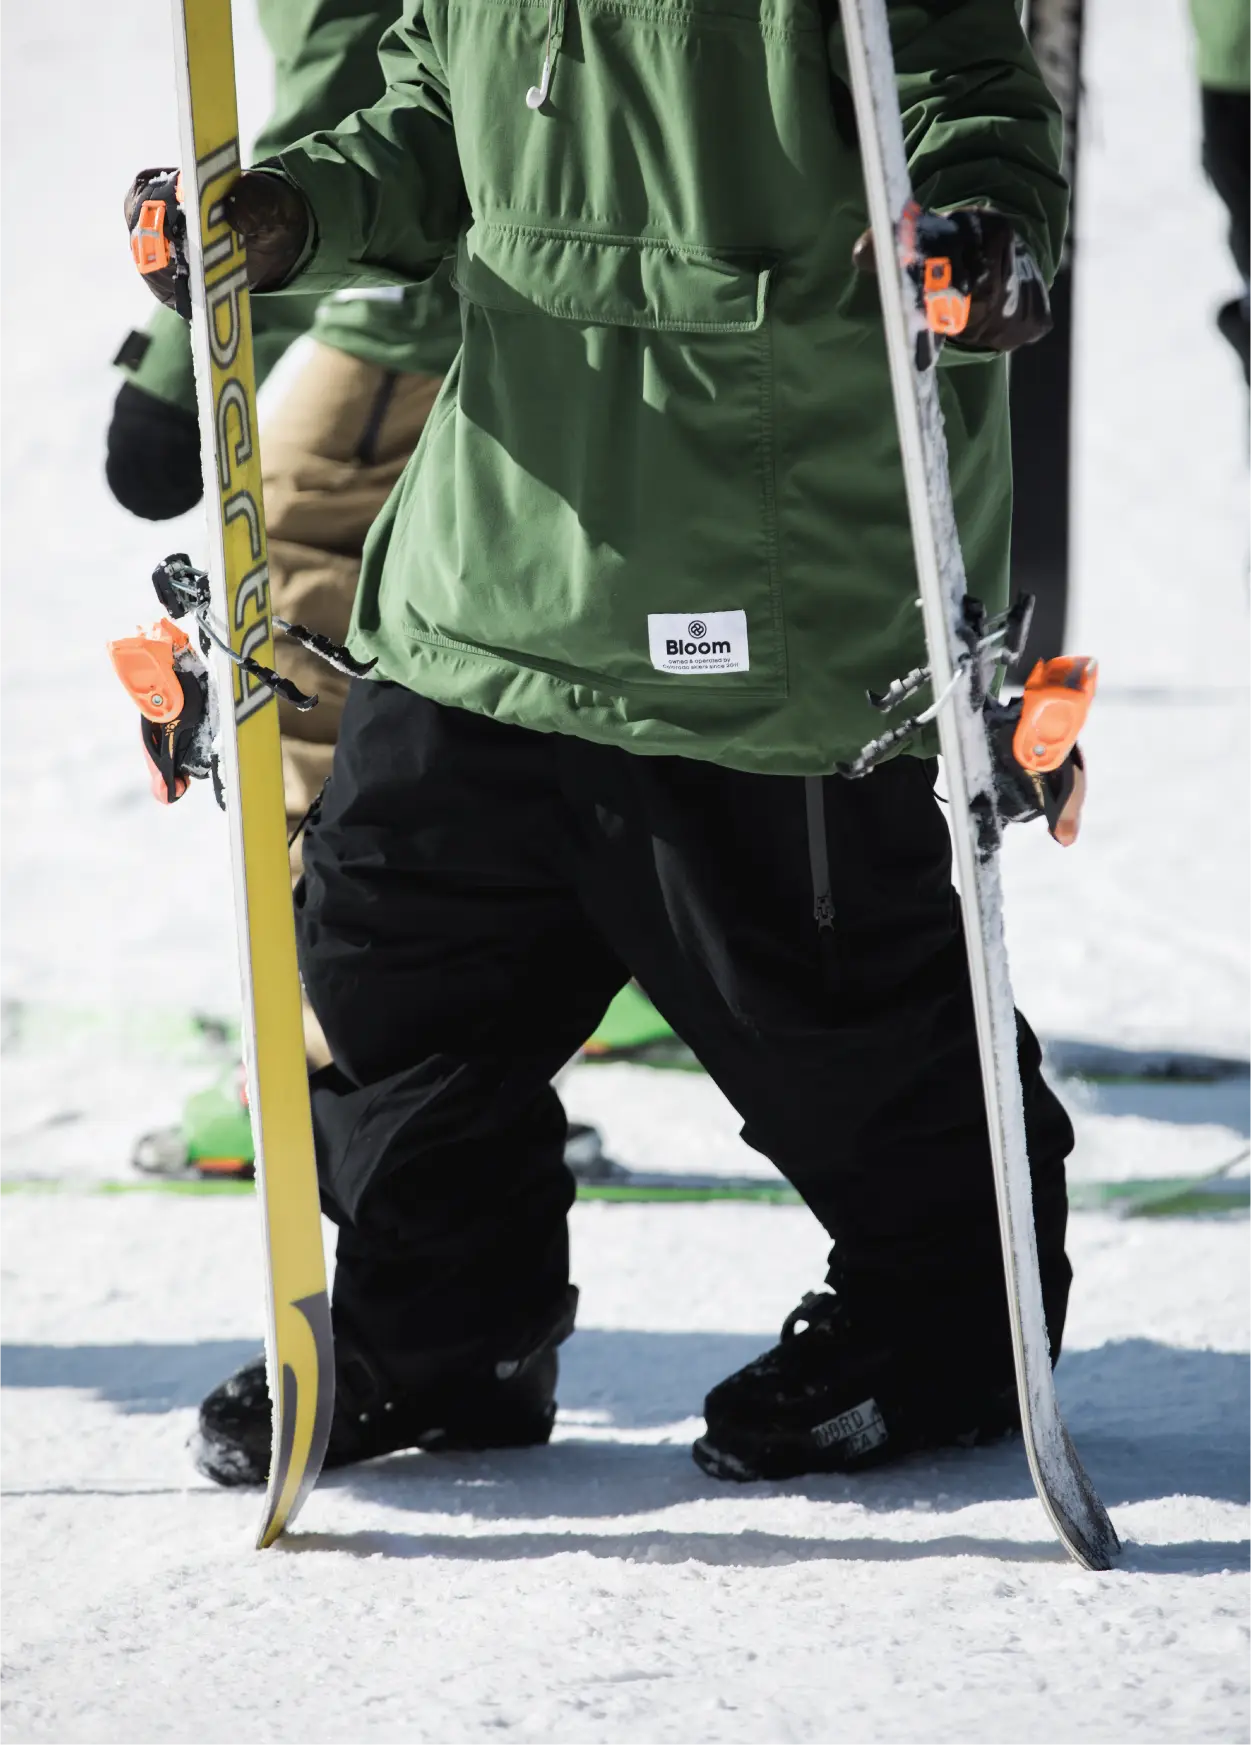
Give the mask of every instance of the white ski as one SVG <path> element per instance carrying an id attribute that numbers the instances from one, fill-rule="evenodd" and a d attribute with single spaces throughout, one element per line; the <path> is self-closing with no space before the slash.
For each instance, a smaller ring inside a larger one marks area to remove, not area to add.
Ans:
<path id="1" fill-rule="evenodd" d="M 998 851 L 1001 842 L 989 743 L 980 703 L 980 658 L 970 647 L 963 610 L 966 582 L 949 481 L 946 446 L 931 339 L 919 289 L 908 270 L 900 224 L 912 200 L 885 0 L 840 0 L 882 301 L 886 340 L 932 678 L 960 886 L 997 1197 L 1024 1437 L 1034 1484 L 1056 1531 L 1073 1557 L 1088 1569 L 1108 1569 L 1119 1548 L 1118 1538 L 1065 1430 L 1055 1394 L 1039 1272 L 1012 994 L 1004 935 Z"/>

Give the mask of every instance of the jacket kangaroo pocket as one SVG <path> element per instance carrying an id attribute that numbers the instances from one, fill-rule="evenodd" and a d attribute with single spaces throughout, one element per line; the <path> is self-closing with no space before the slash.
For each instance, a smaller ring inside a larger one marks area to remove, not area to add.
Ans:
<path id="1" fill-rule="evenodd" d="M 786 686 L 774 505 L 771 344 L 767 316 L 769 266 L 655 243 L 478 224 L 462 241 L 455 280 L 467 309 L 453 410 L 430 431 L 406 490 L 422 543 L 420 586 L 406 590 L 410 632 L 610 690 L 725 690 L 782 695 Z"/>

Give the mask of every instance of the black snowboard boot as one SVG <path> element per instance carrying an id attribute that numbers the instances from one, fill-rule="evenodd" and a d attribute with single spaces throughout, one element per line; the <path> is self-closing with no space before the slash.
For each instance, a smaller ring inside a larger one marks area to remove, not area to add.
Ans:
<path id="1" fill-rule="evenodd" d="M 843 1303 L 831 1293 L 812 1294 L 786 1319 L 779 1344 L 714 1388 L 705 1400 L 706 1432 L 692 1447 L 696 1463 L 715 1478 L 739 1481 L 778 1480 L 815 1472 L 853 1472 L 891 1461 L 916 1450 L 952 1444 L 970 1446 L 996 1439 L 1020 1427 L 1012 1373 L 989 1378 L 955 1362 L 936 1367 L 932 1353 L 906 1356 L 894 1342 L 859 1329 Z"/>
<path id="2" fill-rule="evenodd" d="M 324 1468 L 335 1468 L 404 1449 L 444 1450 L 524 1447 L 547 1443 L 556 1414 L 557 1348 L 573 1331 L 578 1293 L 570 1286 L 564 1299 L 546 1315 L 487 1347 L 482 1343 L 436 1354 L 405 1366 L 412 1378 L 402 1387 L 394 1385 L 369 1356 L 337 1340 L 335 1352 L 335 1404 Z M 195 1465 L 204 1475 L 222 1486 L 266 1484 L 270 1465 L 272 1421 L 265 1355 L 259 1354 L 211 1392 L 201 1404 L 198 1425 L 190 1444 Z"/>

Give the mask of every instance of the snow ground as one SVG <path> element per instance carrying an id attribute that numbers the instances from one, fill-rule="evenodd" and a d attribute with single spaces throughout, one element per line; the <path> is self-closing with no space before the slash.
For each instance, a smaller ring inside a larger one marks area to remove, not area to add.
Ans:
<path id="1" fill-rule="evenodd" d="M 685 1453 L 706 1387 L 762 1347 L 823 1266 L 823 1237 L 799 1208 L 578 1206 L 572 1232 L 585 1309 L 567 1356 L 554 1448 L 497 1457 L 400 1458 L 325 1481 L 287 1544 L 263 1558 L 248 1551 L 259 1503 L 200 1483 L 182 1450 L 196 1400 L 260 1340 L 259 1228 L 251 1201 L 116 1198 L 10 1194 L 4 1203 L 5 1738 L 14 1741 L 1234 1741 L 1248 1738 L 1246 1224 L 1073 1220 L 1078 1282 L 1059 1390 L 1076 1441 L 1128 1545 L 1121 1568 L 1096 1579 L 1065 1565 L 1032 1498 L 1019 1447 L 914 1462 L 873 1478 L 727 1490 L 701 1477 Z M 120 238 L 120 194 L 138 166 L 175 157 L 165 0 L 70 1 L 6 14 L 3 129 L 6 412 L 4 446 L 5 1175 L 119 1178 L 136 1131 L 171 1119 L 220 1057 L 185 1025 L 189 1011 L 229 1015 L 234 1001 L 223 831 L 203 795 L 169 813 L 149 803 L 131 713 L 103 657 L 103 642 L 153 614 L 145 577 L 157 555 L 202 544 L 198 522 L 146 528 L 110 504 L 101 477 L 102 436 L 115 383 L 103 363 L 144 308 Z M 1081 481 L 1075 646 L 1100 655 L 1104 685 L 1087 740 L 1095 786 L 1082 846 L 1064 856 L 1035 831 L 1016 834 L 1006 857 L 1012 956 L 1020 1002 L 1048 1038 L 1246 1056 L 1246 400 L 1209 315 L 1231 286 L 1218 208 L 1199 180 L 1182 0 L 1103 0 L 1092 8 L 1081 243 Z M 1075 1176 L 1176 1175 L 1217 1165 L 1247 1143 L 1246 1081 L 1208 1088 L 1066 1087 L 1080 1129 Z M 762 1170 L 714 1088 L 696 1077 L 595 1067 L 570 1080 L 569 1107 L 600 1121 L 616 1157 L 652 1169 Z M 73 186 L 78 274 L 30 260 L 49 188 Z M 266 99 L 258 54 L 243 52 L 245 114 L 258 121 Z"/>
<path id="2" fill-rule="evenodd" d="M 199 1394 L 257 1346 L 256 1222 L 248 1201 L 94 1200 L 51 1249 L 48 1202 L 8 1200 L 5 1240 L 21 1286 L 11 1290 L 5 1460 L 7 1534 L 7 1738 L 14 1741 L 1207 1741 L 1245 1738 L 1246 1383 L 1242 1229 L 1214 1224 L 1129 1225 L 1079 1219 L 1073 1249 L 1083 1283 L 1060 1379 L 1067 1419 L 1128 1546 L 1116 1573 L 1093 1579 L 1064 1562 L 1033 1499 L 1019 1446 L 913 1462 L 871 1478 L 726 1488 L 701 1476 L 686 1454 L 704 1389 L 757 1351 L 822 1263 L 823 1240 L 799 1209 L 578 1207 L 574 1216 L 575 1275 L 586 1287 L 583 1328 L 565 1350 L 561 1422 L 552 1449 L 497 1456 L 403 1457 L 327 1478 L 277 1553 L 249 1554 L 259 1501 L 199 1482 L 182 1450 Z"/>

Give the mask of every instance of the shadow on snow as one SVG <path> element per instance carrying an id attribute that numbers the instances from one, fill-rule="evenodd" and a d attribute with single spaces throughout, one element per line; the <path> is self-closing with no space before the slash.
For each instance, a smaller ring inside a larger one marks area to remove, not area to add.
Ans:
<path id="1" fill-rule="evenodd" d="M 322 1484 L 395 1510 L 513 1520 L 617 1518 L 711 1497 L 798 1497 L 854 1504 L 874 1514 L 921 1508 L 939 1515 L 990 1500 L 1027 1499 L 1033 1492 L 1018 1441 L 973 1451 L 939 1450 L 857 1477 L 824 1475 L 729 1490 L 703 1475 L 689 1459 L 687 1432 L 708 1387 L 758 1353 L 766 1341 L 751 1335 L 586 1329 L 562 1350 L 561 1405 L 569 1415 L 549 1448 L 524 1451 L 399 1455 L 326 1476 Z M 1127 1340 L 1065 1355 L 1057 1375 L 1065 1415 L 1084 1462 L 1109 1507 L 1181 1494 L 1241 1503 L 1248 1501 L 1249 1360 L 1245 1354 L 1178 1349 L 1147 1340 Z M 63 1388 L 88 1391 L 126 1413 L 155 1414 L 193 1407 L 208 1389 L 257 1350 L 252 1342 L 209 1341 L 180 1345 L 4 1346 L 2 1381 L 7 1389 Z M 681 1534 L 649 1529 L 638 1534 L 493 1536 L 365 1534 L 351 1537 L 352 1548 L 408 1556 L 442 1547 L 447 1555 L 516 1557 L 583 1549 L 607 1555 L 733 1561 L 732 1547 L 756 1546 L 755 1562 L 810 1557 L 924 1557 L 988 1551 L 992 1542 L 957 1536 L 895 1546 L 876 1539 L 844 1544 L 766 1536 Z M 1194 1546 L 1130 1547 L 1126 1567 L 1153 1570 L 1211 1570 L 1246 1561 L 1245 1548 L 1201 1543 Z M 1012 1557 L 1052 1557 L 1050 1543 L 1032 1548 L 1013 1542 Z M 329 1544 L 325 1536 L 305 1536 L 308 1543 Z"/>
<path id="2" fill-rule="evenodd" d="M 907 1541 L 878 1537 L 835 1539 L 779 1535 L 747 1529 L 717 1533 L 676 1531 L 651 1527 L 631 1533 L 595 1534 L 567 1532 L 454 1535 L 365 1530 L 342 1535 L 290 1531 L 277 1545 L 285 1553 L 336 1552 L 360 1558 L 441 1559 L 488 1562 L 541 1559 L 582 1553 L 599 1558 L 651 1564 L 697 1563 L 710 1567 L 768 1567 L 810 1562 L 876 1562 L 892 1564 L 959 1557 L 1066 1566 L 1070 1563 L 1057 1540 L 1032 1542 L 970 1535 L 948 1535 Z M 1127 1544 L 1115 1568 L 1122 1573 L 1203 1576 L 1246 1568 L 1251 1547 L 1247 1541 L 1197 1541 L 1159 1545 Z"/>

